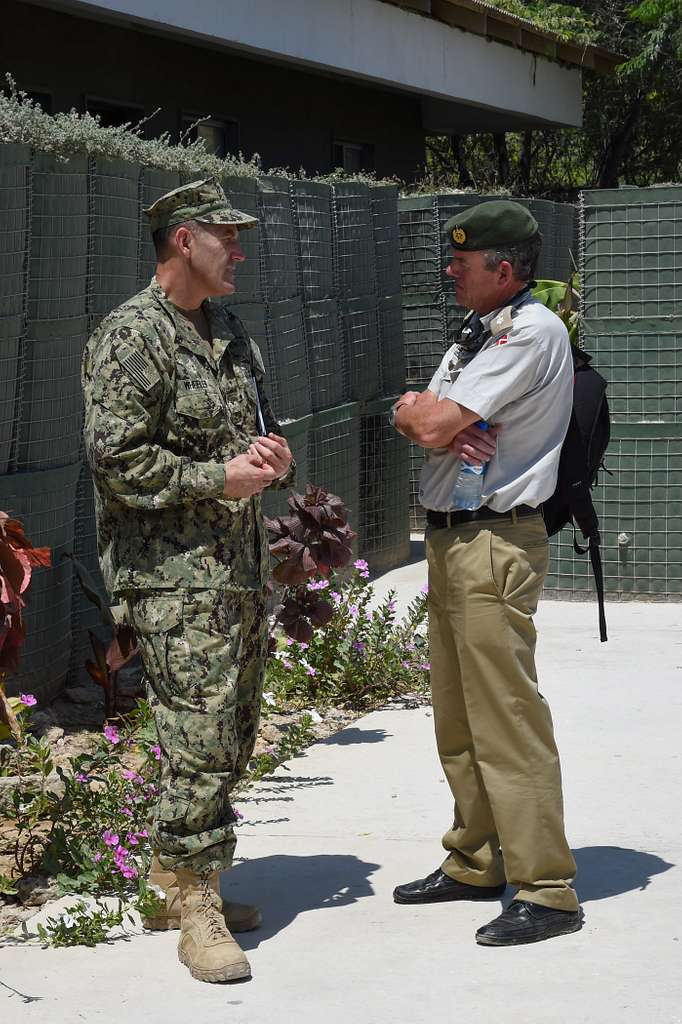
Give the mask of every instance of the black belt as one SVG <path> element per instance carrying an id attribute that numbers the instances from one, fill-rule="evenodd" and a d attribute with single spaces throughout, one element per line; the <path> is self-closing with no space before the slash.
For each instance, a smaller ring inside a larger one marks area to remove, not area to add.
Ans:
<path id="1" fill-rule="evenodd" d="M 510 519 L 514 523 L 517 517 L 524 517 L 539 514 L 540 510 L 527 505 L 520 505 L 506 512 L 497 512 L 486 506 L 480 508 L 476 510 L 455 510 L 446 512 L 427 509 L 426 514 L 427 523 L 436 528 L 450 528 L 461 524 L 489 520 Z"/>

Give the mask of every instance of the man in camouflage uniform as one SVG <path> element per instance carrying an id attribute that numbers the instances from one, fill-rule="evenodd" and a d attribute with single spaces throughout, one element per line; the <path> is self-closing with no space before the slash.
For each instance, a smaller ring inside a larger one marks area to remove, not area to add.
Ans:
<path id="1" fill-rule="evenodd" d="M 111 313 L 91 336 L 84 354 L 82 377 L 85 406 L 85 445 L 94 480 L 99 552 L 105 582 L 111 594 L 125 604 L 138 638 L 161 749 L 160 790 L 151 833 L 155 856 L 153 876 L 167 893 L 164 911 L 149 927 L 180 927 L 179 957 L 195 977 L 207 981 L 226 981 L 251 976 L 249 963 L 225 925 L 244 931 L 261 921 L 257 909 L 220 903 L 217 872 L 230 866 L 235 845 L 230 794 L 252 754 L 258 722 L 267 639 L 264 589 L 269 573 L 268 544 L 260 509 L 260 494 L 267 486 L 287 486 L 294 472 L 291 454 L 262 390 L 264 369 L 260 354 L 236 315 L 212 299 L 235 292 L 235 265 L 244 259 L 238 231 L 256 226 L 256 219 L 233 208 L 214 178 L 182 187 L 160 198 L 147 212 L 158 257 L 156 275 L 148 287 Z"/>

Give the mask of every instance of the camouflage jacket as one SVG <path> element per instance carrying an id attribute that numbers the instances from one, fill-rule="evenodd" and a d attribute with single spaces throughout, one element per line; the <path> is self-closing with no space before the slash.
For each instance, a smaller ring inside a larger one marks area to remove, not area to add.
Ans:
<path id="1" fill-rule="evenodd" d="M 252 367 L 256 378 L 266 430 L 281 431 L 262 389 L 264 368 L 260 353 L 236 315 L 217 302 L 203 305 L 211 328 L 213 352 L 153 279 L 150 286 L 110 313 L 90 337 L 83 356 L 82 381 L 85 406 L 84 436 L 87 456 L 94 479 L 99 555 L 105 582 L 111 594 L 141 589 L 198 589 L 213 588 L 260 589 L 269 576 L 269 555 L 259 498 L 227 500 L 223 495 L 225 462 L 246 450 L 257 431 L 257 409 Z M 293 478 L 293 466 L 285 478 L 272 486 L 286 486 Z"/>

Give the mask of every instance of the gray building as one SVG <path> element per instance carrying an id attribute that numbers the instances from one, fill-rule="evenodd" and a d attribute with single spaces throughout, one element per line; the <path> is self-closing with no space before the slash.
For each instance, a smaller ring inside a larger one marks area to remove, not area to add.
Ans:
<path id="1" fill-rule="evenodd" d="M 109 125 L 138 120 L 161 108 L 146 127 L 147 135 L 202 136 L 216 153 L 259 153 L 265 166 L 303 167 L 308 173 L 325 173 L 338 166 L 411 180 L 422 173 L 425 135 L 521 129 L 536 126 L 579 126 L 581 122 L 581 73 L 584 66 L 607 72 L 615 64 L 614 56 L 600 49 L 577 47 L 478 0 L 251 0 L 92 0 L 3 0 L 0 69 L 7 71 L 49 111 L 90 110 Z M 197 129 L 191 125 L 207 114 L 210 119 Z"/>

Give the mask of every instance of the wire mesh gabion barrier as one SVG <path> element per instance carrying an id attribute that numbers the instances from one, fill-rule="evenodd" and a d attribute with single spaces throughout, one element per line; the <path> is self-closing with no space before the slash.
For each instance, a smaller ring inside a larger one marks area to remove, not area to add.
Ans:
<path id="1" fill-rule="evenodd" d="M 98 568 L 91 479 L 83 460 L 80 362 L 87 337 L 110 310 L 150 283 L 157 260 L 144 211 L 162 194 L 197 176 L 87 157 L 64 160 L 20 146 L 2 145 L 0 149 L 0 225 L 4 243 L 0 264 L 0 508 L 21 517 L 31 541 L 52 548 L 54 567 L 35 573 L 28 612 L 29 640 L 20 670 L 9 683 L 11 692 L 29 688 L 46 700 L 69 678 L 73 686 L 89 680 L 82 666 L 89 653 L 88 629 L 102 633 L 99 615 L 83 593 L 64 554 L 74 553 L 102 585 Z M 234 206 L 258 217 L 258 226 L 240 234 L 245 257 L 237 272 L 238 292 L 229 302 L 259 345 L 267 373 L 266 390 L 297 460 L 299 490 L 310 480 L 337 492 L 349 506 L 354 530 L 363 531 L 360 503 L 362 403 L 401 391 L 404 385 L 397 188 L 350 181 L 334 184 L 271 177 L 230 177 L 222 181 Z M 269 515 L 286 511 L 287 491 L 271 492 L 262 502 Z M 377 428 L 373 458 L 382 461 L 381 445 L 395 451 L 395 439 Z M 381 528 L 382 507 L 376 505 L 371 524 L 374 537 Z M 398 553 L 398 543 L 381 550 L 382 566 Z M 386 520 L 387 537 L 397 533 L 392 520 Z"/>
<path id="2" fill-rule="evenodd" d="M 679 353 L 682 336 L 682 292 L 679 273 L 682 268 L 682 186 L 585 191 L 580 195 L 579 252 L 581 279 L 582 342 L 606 380 L 612 420 L 611 441 L 604 460 L 609 474 L 601 473 L 593 497 L 600 517 L 606 593 L 619 599 L 680 600 L 682 596 L 682 504 L 682 364 Z M 569 530 L 553 539 L 547 591 L 563 597 L 579 595 L 593 588 L 585 558 L 575 555 Z"/>

